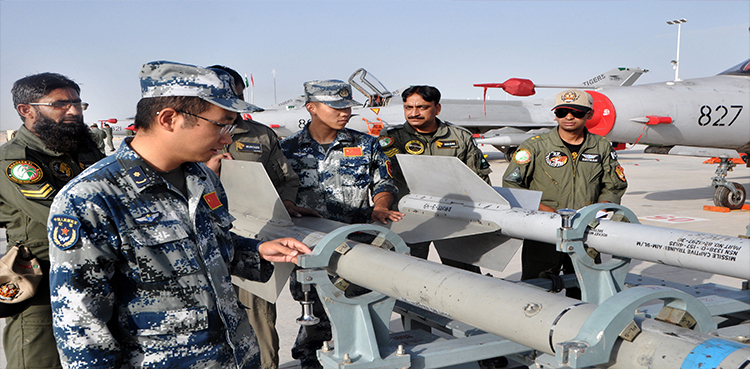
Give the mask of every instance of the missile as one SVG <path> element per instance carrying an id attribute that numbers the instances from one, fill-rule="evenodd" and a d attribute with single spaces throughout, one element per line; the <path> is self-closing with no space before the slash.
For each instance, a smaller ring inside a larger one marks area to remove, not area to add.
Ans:
<path id="1" fill-rule="evenodd" d="M 399 204 L 399 210 L 407 215 L 402 222 L 393 223 L 390 228 L 404 237 L 407 242 L 415 242 L 407 231 L 421 224 L 421 229 L 428 234 L 435 229 L 443 229 L 456 222 L 466 225 L 480 223 L 486 228 L 485 232 L 497 231 L 509 237 L 535 240 L 554 244 L 561 240 L 557 230 L 561 227 L 562 217 L 558 214 L 538 211 L 533 204 L 520 208 L 516 200 L 524 191 L 512 191 L 508 189 L 488 186 L 456 158 L 428 156 L 398 155 L 398 160 L 411 191 L 409 195 L 402 198 Z M 585 240 L 586 246 L 608 254 L 750 280 L 750 239 L 642 225 L 637 223 L 637 217 L 625 208 L 611 204 L 595 204 L 588 211 L 580 210 L 576 216 L 580 238 Z M 621 210 L 629 215 L 630 223 L 593 218 L 597 211 L 608 208 Z M 599 223 L 595 228 L 587 227 L 595 219 Z M 441 168 L 440 173 L 431 168 Z"/>
<path id="2" fill-rule="evenodd" d="M 313 253 L 299 257 L 301 280 L 315 284 L 334 325 L 335 348 L 324 347 L 318 354 L 325 367 L 421 367 L 435 367 L 461 362 L 455 351 L 442 352 L 438 362 L 430 362 L 423 351 L 401 348 L 390 352 L 387 346 L 387 323 L 396 299 L 433 311 L 520 344 L 516 349 L 518 353 L 536 350 L 535 360 L 547 366 L 567 366 L 575 368 L 603 365 L 613 368 L 663 367 L 741 367 L 750 359 L 750 346 L 706 334 L 717 329 L 708 310 L 693 297 L 683 292 L 660 286 L 635 287 L 618 293 L 600 304 L 584 302 L 497 279 L 472 273 L 409 256 L 405 244 L 394 231 L 370 225 L 347 225 L 323 219 L 303 218 L 291 221 L 260 163 L 224 161 L 222 179 L 228 194 L 231 213 L 236 217 L 234 231 L 242 235 L 262 238 L 293 237 L 313 247 Z M 511 222 L 497 224 L 483 220 L 484 214 L 476 209 L 510 209 L 511 204 L 530 207 L 539 197 L 523 198 L 523 192 L 505 191 L 506 200 L 490 187 L 471 189 L 476 184 L 465 180 L 476 175 L 462 178 L 461 187 L 453 188 L 452 199 L 463 199 L 463 204 L 469 203 L 467 195 L 474 192 L 497 202 L 474 203 L 473 208 L 459 207 L 453 202 L 420 203 L 443 213 L 457 214 L 450 229 L 455 229 L 456 219 L 468 220 L 465 233 L 493 230 L 494 237 L 499 227 L 514 228 Z M 662 322 L 634 317 L 634 310 L 648 301 L 662 299 L 667 306 L 687 311 L 697 321 L 695 331 Z M 363 296 L 348 298 L 330 282 L 329 273 L 374 291 Z M 392 245 L 395 251 L 347 240 L 345 236 L 358 231 L 377 233 L 375 245 Z M 437 224 L 422 224 L 424 232 L 410 232 L 413 239 L 423 238 Z M 540 221 L 542 217 L 527 209 L 514 215 Z M 541 214 L 547 217 L 540 228 L 560 220 L 556 214 Z M 407 217 L 420 218 L 425 214 L 408 213 Z M 446 174 L 457 174 L 451 164 Z M 491 357 L 498 352 L 485 352 L 485 357 Z M 416 198 L 401 202 L 405 207 Z M 246 287 L 243 281 L 237 279 L 236 284 Z"/>

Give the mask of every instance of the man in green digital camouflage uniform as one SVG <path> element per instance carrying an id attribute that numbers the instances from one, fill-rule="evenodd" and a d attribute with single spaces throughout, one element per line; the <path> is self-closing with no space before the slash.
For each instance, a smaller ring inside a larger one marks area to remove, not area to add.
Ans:
<path id="1" fill-rule="evenodd" d="M 617 155 L 609 142 L 603 137 L 590 133 L 585 127 L 586 121 L 593 116 L 593 100 L 587 92 L 578 90 L 566 90 L 557 95 L 553 110 L 559 127 L 546 133 L 530 138 L 519 146 L 503 176 L 503 187 L 530 189 L 543 192 L 539 210 L 553 212 L 563 208 L 579 209 L 595 203 L 608 202 L 619 204 L 622 196 L 627 188 L 627 183 L 623 169 L 617 161 Z M 557 252 L 555 245 L 525 239 L 522 251 L 522 280 L 538 278 L 545 273 L 558 275 L 561 267 L 564 274 L 575 273 L 568 254 Z M 570 297 L 580 298 L 580 290 L 576 288 L 565 292 Z"/>
<path id="2" fill-rule="evenodd" d="M 39 259 L 44 271 L 44 277 L 29 305 L 22 306 L 20 311 L 9 312 L 3 336 L 3 342 L 8 368 L 61 368 L 53 334 L 48 275 L 50 265 L 47 235 L 47 220 L 51 203 L 60 189 L 85 168 L 104 157 L 91 139 L 90 130 L 83 122 L 82 112 L 88 105 L 79 98 L 80 88 L 76 83 L 64 76 L 54 73 L 41 73 L 23 78 L 15 82 L 12 88 L 14 106 L 24 123 L 13 138 L 0 148 L 0 166 L 5 170 L 0 179 L 0 227 L 6 228 L 8 245 L 22 244 L 28 247 Z"/>
<path id="3" fill-rule="evenodd" d="M 389 128 L 381 133 L 379 140 L 381 146 L 388 157 L 392 159 L 394 179 L 399 191 L 399 199 L 409 193 L 409 190 L 395 154 L 449 156 L 456 157 L 463 162 L 487 183 L 491 184 L 489 176 L 491 172 L 490 166 L 473 140 L 472 134 L 466 129 L 441 120 L 436 117 L 441 111 L 440 99 L 441 95 L 437 87 L 424 86 L 411 86 L 402 93 L 402 97 L 406 122 L 402 125 Z M 426 259 L 428 255 L 430 242 L 424 242 L 413 244 L 409 244 L 411 255 Z M 442 259 L 444 264 L 453 266 L 472 271 L 479 272 L 479 268 L 472 265 L 447 259 Z"/>

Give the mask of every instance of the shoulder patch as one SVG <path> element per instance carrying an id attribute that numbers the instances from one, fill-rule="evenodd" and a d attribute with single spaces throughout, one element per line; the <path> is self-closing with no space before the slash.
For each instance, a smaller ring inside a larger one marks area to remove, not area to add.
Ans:
<path id="1" fill-rule="evenodd" d="M 601 163 L 601 156 L 598 154 L 581 154 L 581 162 Z"/>
<path id="2" fill-rule="evenodd" d="M 386 136 L 381 136 L 378 141 L 381 147 L 383 148 L 387 148 L 393 145 L 394 141 L 392 137 Z"/>
<path id="3" fill-rule="evenodd" d="M 532 156 L 531 152 L 527 149 L 520 149 L 515 152 L 513 156 L 513 160 L 515 163 L 523 165 L 528 163 L 532 160 Z"/>
<path id="4" fill-rule="evenodd" d="M 56 214 L 51 217 L 52 233 L 52 241 L 55 246 L 62 250 L 66 250 L 75 245 L 78 241 L 79 237 L 80 221 L 75 217 L 62 214 Z"/>
<path id="5" fill-rule="evenodd" d="M 621 181 L 626 182 L 626 178 L 624 173 L 624 169 L 622 166 L 618 165 L 615 167 L 615 171 L 618 177 Z"/>
<path id="6" fill-rule="evenodd" d="M 43 170 L 35 163 L 28 160 L 17 160 L 8 165 L 6 172 L 7 177 L 13 182 L 21 184 L 31 184 L 39 182 L 43 177 Z"/>
<path id="7" fill-rule="evenodd" d="M 389 160 L 386 161 L 386 166 L 387 172 L 390 178 L 393 178 L 393 174 L 392 170 L 391 161 Z"/>
<path id="8" fill-rule="evenodd" d="M 611 150 L 610 152 L 610 156 L 612 160 L 617 160 L 618 157 L 616 152 L 615 150 Z"/>
<path id="9" fill-rule="evenodd" d="M 513 183 L 521 183 L 521 177 L 520 170 L 517 166 L 515 169 L 503 178 L 505 181 Z"/>
<path id="10" fill-rule="evenodd" d="M 41 184 L 36 186 L 26 186 L 26 188 L 18 188 L 21 194 L 28 199 L 35 200 L 51 200 L 54 196 L 57 191 L 51 184 L 45 182 Z M 33 189 L 29 189 L 28 187 L 34 187 Z"/>

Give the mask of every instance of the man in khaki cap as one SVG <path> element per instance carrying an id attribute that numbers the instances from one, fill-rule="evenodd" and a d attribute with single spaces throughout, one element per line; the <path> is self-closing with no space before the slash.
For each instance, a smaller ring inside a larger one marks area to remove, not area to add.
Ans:
<path id="1" fill-rule="evenodd" d="M 519 146 L 503 176 L 503 187 L 529 189 L 543 192 L 539 210 L 553 212 L 565 208 L 578 209 L 595 203 L 606 202 L 619 203 L 627 187 L 624 171 L 617 161 L 617 155 L 609 142 L 605 138 L 588 132 L 584 124 L 594 115 L 592 96 L 582 90 L 566 90 L 557 95 L 553 110 L 559 127 L 546 133 L 530 138 Z M 555 245 L 525 239 L 522 252 L 522 280 L 530 279 L 559 274 L 561 267 L 564 274 L 575 273 L 568 254 L 556 252 Z M 576 288 L 565 291 L 569 297 L 580 298 L 580 290 Z"/>

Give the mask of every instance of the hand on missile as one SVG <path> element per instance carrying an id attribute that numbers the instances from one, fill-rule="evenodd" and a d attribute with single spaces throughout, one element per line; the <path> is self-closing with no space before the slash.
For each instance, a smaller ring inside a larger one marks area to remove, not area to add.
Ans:
<path id="1" fill-rule="evenodd" d="M 387 219 L 395 222 L 401 220 L 404 214 L 390 209 L 395 197 L 391 192 L 380 192 L 373 197 L 374 209 L 373 207 L 372 218 L 373 222 L 379 222 L 383 224 L 387 224 Z"/>
<path id="2" fill-rule="evenodd" d="M 207 166 L 219 176 L 220 175 L 221 161 L 222 159 L 233 160 L 232 154 L 228 153 L 224 153 L 222 154 L 218 154 L 210 158 L 206 164 Z"/>
<path id="3" fill-rule="evenodd" d="M 283 203 L 286 209 L 290 216 L 298 218 L 304 216 L 310 216 L 322 218 L 322 216 L 317 212 L 313 210 L 297 206 L 294 202 L 288 200 L 284 200 Z"/>
<path id="4" fill-rule="evenodd" d="M 261 243 L 258 247 L 259 254 L 268 261 L 275 262 L 292 262 L 296 264 L 298 255 L 310 253 L 311 251 L 305 244 L 293 238 L 283 238 Z"/>

